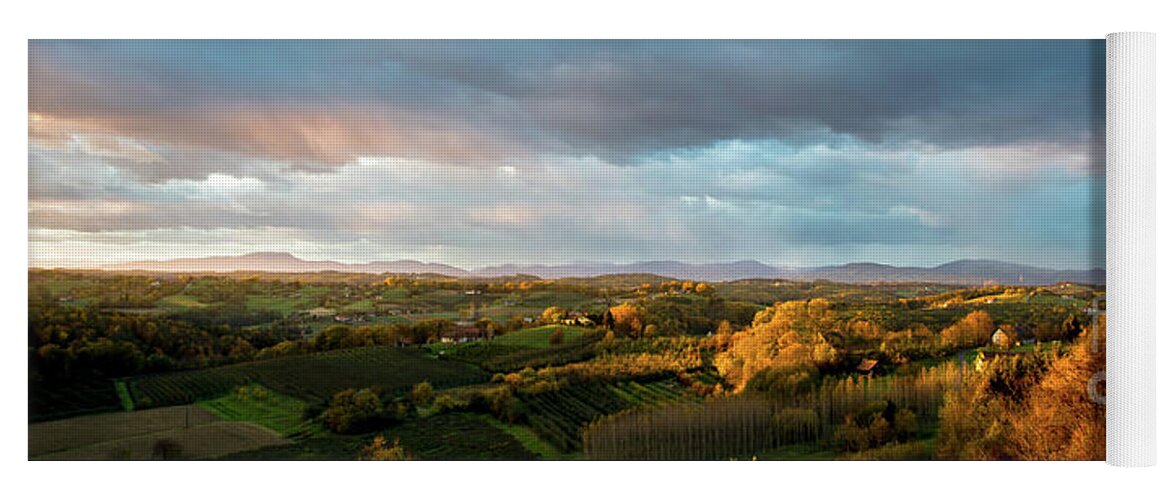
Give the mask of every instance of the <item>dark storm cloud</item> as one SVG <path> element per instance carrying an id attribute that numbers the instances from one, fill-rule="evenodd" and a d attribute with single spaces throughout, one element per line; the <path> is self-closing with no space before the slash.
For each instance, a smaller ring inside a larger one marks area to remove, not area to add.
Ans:
<path id="1" fill-rule="evenodd" d="M 699 146 L 727 138 L 817 140 L 827 134 L 849 134 L 877 144 L 922 143 L 947 147 L 1028 142 L 1071 143 L 1099 141 L 1104 123 L 1104 43 L 1100 41 L 443 41 L 331 42 L 191 41 L 59 42 L 35 41 L 30 44 L 30 111 L 131 135 L 281 159 L 337 163 L 359 155 L 394 154 L 463 162 L 492 161 L 550 153 L 600 156 L 614 161 L 664 148 Z"/>

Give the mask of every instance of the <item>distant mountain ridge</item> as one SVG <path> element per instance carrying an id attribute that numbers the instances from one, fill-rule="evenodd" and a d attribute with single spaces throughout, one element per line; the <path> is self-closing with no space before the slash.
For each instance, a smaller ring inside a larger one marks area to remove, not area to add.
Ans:
<path id="1" fill-rule="evenodd" d="M 627 264 L 618 264 L 594 262 L 549 266 L 545 265 L 514 265 L 492 266 L 475 270 L 473 274 L 486 277 L 507 276 L 520 274 L 537 276 L 549 279 L 620 274 L 649 274 L 680 279 L 687 279 L 705 281 L 727 281 L 756 278 L 778 278 L 787 270 L 774 267 L 755 261 L 740 261 L 728 263 L 704 264 L 690 264 L 674 261 L 649 261 Z"/>
<path id="2" fill-rule="evenodd" d="M 132 270 L 174 272 L 225 272 L 246 271 L 292 273 L 329 271 L 380 274 L 438 274 L 456 277 L 468 277 L 472 275 L 463 269 L 436 263 L 426 263 L 413 260 L 378 261 L 361 264 L 350 264 L 327 260 L 318 261 L 304 260 L 288 253 L 278 252 L 258 252 L 237 256 L 225 256 L 130 262 L 105 266 L 100 269 L 115 271 L 128 271 Z"/>
<path id="3" fill-rule="evenodd" d="M 1007 285 L 1041 285 L 1062 282 L 1074 282 L 1104 286 L 1107 275 L 1103 269 L 1082 270 L 1055 270 L 993 260 L 963 259 L 928 268 L 922 267 L 900 267 L 870 263 L 859 263 L 800 270 L 798 279 L 817 279 L 853 283 L 886 281 L 891 282 L 928 282 L 969 285 L 991 282 Z"/>
<path id="4" fill-rule="evenodd" d="M 550 279 L 618 274 L 651 274 L 670 278 L 706 281 L 730 281 L 744 279 L 783 279 L 803 281 L 823 280 L 850 283 L 897 282 L 928 282 L 967 285 L 995 282 L 1001 284 L 1041 285 L 1067 281 L 1098 285 L 1105 284 L 1105 271 L 1100 269 L 1084 270 L 1055 270 L 993 260 L 959 260 L 933 267 L 903 267 L 872 263 L 853 263 L 834 266 L 796 268 L 771 266 L 751 259 L 726 263 L 692 264 L 675 261 L 653 261 L 624 264 L 585 262 L 561 265 L 501 265 L 469 270 L 443 264 L 410 260 L 378 261 L 361 264 L 350 264 L 327 260 L 316 261 L 301 259 L 291 254 L 279 252 L 259 252 L 236 256 L 225 256 L 130 262 L 105 266 L 100 269 L 112 271 L 203 272 L 226 272 L 247 271 L 293 273 L 327 271 L 381 274 L 434 274 L 455 277 L 491 277 L 530 275 Z"/>

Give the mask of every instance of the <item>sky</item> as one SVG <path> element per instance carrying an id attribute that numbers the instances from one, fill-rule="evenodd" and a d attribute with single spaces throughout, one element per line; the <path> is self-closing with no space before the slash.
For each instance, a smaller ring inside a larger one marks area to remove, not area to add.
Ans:
<path id="1" fill-rule="evenodd" d="M 410 259 L 474 268 L 487 265 L 666 260 L 707 263 L 754 260 L 777 266 L 815 266 L 859 262 L 932 266 L 958 259 L 987 258 L 1060 269 L 1105 268 L 1105 45 L 1103 40 L 979 41 L 29 41 L 29 265 L 51 267 L 271 251 L 344 262 Z"/>

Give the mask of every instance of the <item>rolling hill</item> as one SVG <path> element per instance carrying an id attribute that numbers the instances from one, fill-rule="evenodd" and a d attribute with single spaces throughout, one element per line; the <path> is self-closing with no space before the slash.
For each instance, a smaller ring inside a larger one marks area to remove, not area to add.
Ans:
<path id="1" fill-rule="evenodd" d="M 959 260 L 932 267 L 903 267 L 874 263 L 853 263 L 835 266 L 793 268 L 772 266 L 751 260 L 723 263 L 694 264 L 668 260 L 619 264 L 599 262 L 584 262 L 561 265 L 501 265 L 469 270 L 447 265 L 410 260 L 378 261 L 361 264 L 306 260 L 287 253 L 273 252 L 260 252 L 241 255 L 130 262 L 106 266 L 101 269 L 111 271 L 216 272 L 250 271 L 291 273 L 328 271 L 381 274 L 435 274 L 462 278 L 528 275 L 551 279 L 621 274 L 648 274 L 674 278 L 707 281 L 729 281 L 745 279 L 783 279 L 803 281 L 823 280 L 850 283 L 895 282 L 929 282 L 970 285 L 992 282 L 1003 284 L 1039 285 L 1068 281 L 1099 285 L 1105 283 L 1105 271 L 1100 269 L 1086 270 L 1056 270 L 993 260 Z"/>

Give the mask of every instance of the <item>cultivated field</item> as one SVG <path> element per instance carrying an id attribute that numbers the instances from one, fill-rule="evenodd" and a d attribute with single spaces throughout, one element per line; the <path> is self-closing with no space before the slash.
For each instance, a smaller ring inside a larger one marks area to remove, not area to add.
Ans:
<path id="1" fill-rule="evenodd" d="M 280 358 L 206 369 L 145 376 L 131 380 L 129 386 L 137 408 L 188 403 L 225 394 L 238 386 L 257 383 L 273 390 L 309 401 L 324 402 L 336 392 L 349 388 L 378 387 L 394 392 L 401 392 L 422 381 L 428 381 L 438 388 L 487 381 L 487 374 L 467 364 L 429 358 L 420 351 L 389 347 L 371 347 Z"/>
<path id="2" fill-rule="evenodd" d="M 189 459 L 213 458 L 236 452 L 284 444 L 288 441 L 275 432 L 253 423 L 220 421 L 216 415 L 197 406 L 178 406 L 133 412 L 121 412 L 86 416 L 29 425 L 29 458 L 36 460 L 112 460 Z"/>

